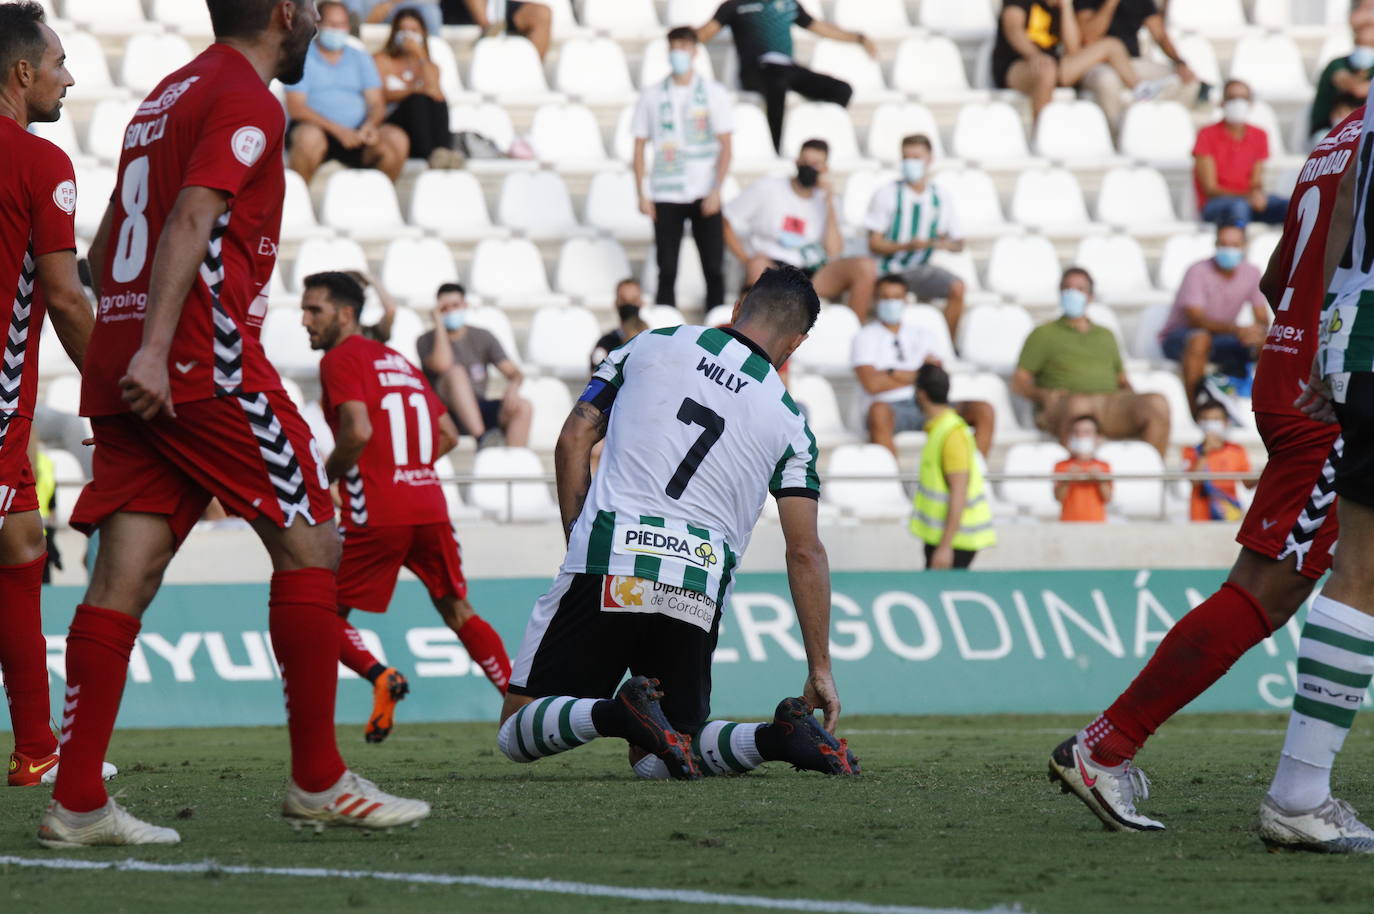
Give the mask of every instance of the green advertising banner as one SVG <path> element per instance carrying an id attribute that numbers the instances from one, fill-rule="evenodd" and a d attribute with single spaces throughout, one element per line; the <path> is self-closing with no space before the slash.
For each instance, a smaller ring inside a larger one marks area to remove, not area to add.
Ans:
<path id="1" fill-rule="evenodd" d="M 1049 572 L 835 573 L 832 645 L 836 676 L 846 713 L 945 714 L 1099 711 L 1133 678 L 1173 623 L 1223 582 L 1223 571 L 1086 571 Z M 267 588 L 265 584 L 165 587 L 149 612 L 134 652 L 119 722 L 124 728 L 280 724 L 283 718 L 280 684 L 267 631 Z M 402 581 L 389 614 L 352 616 L 372 650 L 411 679 L 412 692 L 400 709 L 401 718 L 416 721 L 495 720 L 501 699 L 433 610 L 419 583 Z M 781 697 L 799 692 L 805 675 L 804 654 L 784 574 L 741 574 L 728 607 L 715 660 L 713 713 L 737 717 L 766 716 Z M 1300 621 L 1294 621 L 1240 661 L 1227 677 L 1190 707 L 1196 710 L 1274 710 L 1291 705 Z M 516 653 L 530 608 L 549 583 L 542 579 L 484 579 L 471 582 L 470 600 Z M 65 631 L 81 594 L 80 588 L 47 588 L 44 593 L 44 621 L 56 708 L 63 692 Z M 339 721 L 362 723 L 371 707 L 370 684 L 344 671 L 337 708 Z"/>

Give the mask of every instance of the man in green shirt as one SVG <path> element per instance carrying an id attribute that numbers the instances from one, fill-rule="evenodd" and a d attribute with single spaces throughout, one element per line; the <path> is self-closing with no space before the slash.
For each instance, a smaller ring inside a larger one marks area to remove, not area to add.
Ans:
<path id="1" fill-rule="evenodd" d="M 1359 5 L 1351 14 L 1350 23 L 1355 40 L 1355 47 L 1350 53 L 1331 60 L 1325 67 L 1317 81 L 1315 94 L 1310 112 L 1309 135 L 1319 138 L 1366 101 L 1374 74 L 1374 5 L 1366 2 Z"/>
<path id="2" fill-rule="evenodd" d="M 1035 404 L 1037 427 L 1062 441 L 1067 439 L 1073 420 L 1088 414 L 1095 417 L 1107 438 L 1143 439 L 1165 456 L 1169 440 L 1170 415 L 1167 401 L 1159 394 L 1136 394 L 1129 384 L 1118 344 L 1111 330 L 1093 323 L 1085 314 L 1093 293 L 1093 281 L 1089 273 L 1080 267 L 1069 267 L 1061 277 L 1060 301 L 1063 317 L 1034 329 L 1024 344 L 1012 382 L 1012 391 Z"/>

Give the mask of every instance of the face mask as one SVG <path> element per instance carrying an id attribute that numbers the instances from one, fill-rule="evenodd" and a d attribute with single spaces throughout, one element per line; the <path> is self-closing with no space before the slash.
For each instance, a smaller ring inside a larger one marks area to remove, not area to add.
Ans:
<path id="1" fill-rule="evenodd" d="M 403 49 L 410 45 L 418 45 L 422 43 L 422 38 L 421 33 L 407 30 L 398 32 L 394 42 L 396 47 Z"/>
<path id="2" fill-rule="evenodd" d="M 1068 447 L 1072 454 L 1082 456 L 1090 456 L 1096 451 L 1096 439 L 1092 436 L 1076 436 L 1069 439 L 1068 443 Z"/>
<path id="3" fill-rule="evenodd" d="M 1224 102 L 1222 107 L 1224 120 L 1229 124 L 1237 125 L 1245 123 L 1250 112 L 1250 101 L 1242 98 L 1234 98 Z"/>
<path id="4" fill-rule="evenodd" d="M 902 171 L 904 179 L 908 182 L 914 184 L 920 183 L 925 177 L 927 168 L 925 159 L 915 159 L 909 158 L 902 161 Z"/>
<path id="5" fill-rule="evenodd" d="M 797 181 L 800 186 L 804 188 L 813 188 L 818 184 L 819 178 L 819 172 L 815 167 L 803 164 L 798 166 L 797 173 Z"/>
<path id="6" fill-rule="evenodd" d="M 338 52 L 346 46 L 349 34 L 347 30 L 326 28 L 319 31 L 319 40 L 322 47 L 331 52 Z"/>
<path id="7" fill-rule="evenodd" d="M 1201 420 L 1198 424 L 1204 436 L 1220 438 L 1225 438 L 1227 430 L 1227 424 L 1225 420 L 1215 419 Z"/>
<path id="8" fill-rule="evenodd" d="M 1364 70 L 1374 66 L 1374 47 L 1357 46 L 1348 57 L 1348 61 L 1355 70 Z"/>
<path id="9" fill-rule="evenodd" d="M 669 51 L 669 62 L 672 73 L 676 76 L 680 76 L 684 75 L 692 70 L 693 60 L 693 53 L 685 50 L 676 49 Z"/>
<path id="10" fill-rule="evenodd" d="M 461 310 L 453 310 L 444 313 L 443 318 L 443 323 L 446 329 L 450 331 L 457 331 L 465 326 L 467 319 L 467 315 L 465 311 Z"/>
<path id="11" fill-rule="evenodd" d="M 1241 263 L 1245 254 L 1242 249 L 1234 247 L 1218 247 L 1214 259 L 1219 268 L 1225 271 L 1234 271 Z"/>
<path id="12" fill-rule="evenodd" d="M 620 322 L 623 323 L 638 317 L 640 310 L 640 306 L 633 304 L 619 304 L 617 307 L 617 314 Z"/>
<path id="13" fill-rule="evenodd" d="M 1076 319 L 1084 315 L 1088 303 L 1086 294 L 1079 289 L 1067 288 L 1060 291 L 1060 307 L 1067 318 Z"/>
<path id="14" fill-rule="evenodd" d="M 905 301 L 901 299 L 880 299 L 876 305 L 876 314 L 879 321 L 885 324 L 896 324 L 900 323 L 905 306 Z"/>

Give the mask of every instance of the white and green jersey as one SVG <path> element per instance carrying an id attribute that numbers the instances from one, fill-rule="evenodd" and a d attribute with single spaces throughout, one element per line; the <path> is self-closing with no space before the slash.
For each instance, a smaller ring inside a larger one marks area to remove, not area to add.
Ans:
<path id="1" fill-rule="evenodd" d="M 606 357 L 581 399 L 609 413 L 609 424 L 600 464 L 570 538 L 563 572 L 634 576 L 709 595 L 721 605 L 768 495 L 819 497 L 816 441 L 763 350 L 729 329 L 678 326 L 642 333 Z"/>
<path id="2" fill-rule="evenodd" d="M 1366 108 L 1355 166 L 1357 179 L 1355 202 L 1350 240 L 1331 282 L 1321 320 L 1318 355 L 1324 376 L 1374 371 L 1374 104 Z M 1343 400 L 1343 390 L 1337 389 L 1337 398 Z"/>
<path id="3" fill-rule="evenodd" d="M 955 212 L 950 200 L 929 181 L 923 190 L 916 190 L 907 182 L 899 180 L 879 187 L 871 200 L 865 220 L 865 229 L 882 234 L 887 240 L 902 243 L 918 239 L 933 240 L 945 236 L 956 240 L 961 237 Z M 879 261 L 879 274 L 904 272 L 929 262 L 933 248 L 928 247 L 920 250 L 898 252 Z"/>

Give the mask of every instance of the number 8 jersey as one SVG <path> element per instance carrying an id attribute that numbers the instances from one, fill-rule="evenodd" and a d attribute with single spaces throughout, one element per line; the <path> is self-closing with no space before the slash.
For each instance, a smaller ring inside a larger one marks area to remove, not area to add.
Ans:
<path id="1" fill-rule="evenodd" d="M 282 158 L 285 121 L 281 106 L 240 51 L 216 43 L 187 65 L 164 79 L 138 108 L 125 132 L 115 188 L 106 263 L 92 265 L 102 276 L 95 326 L 84 371 L 82 414 L 105 415 L 126 412 L 118 384 L 141 341 L 154 256 L 180 190 L 194 186 L 214 189 L 228 195 L 228 209 L 214 226 L 175 335 L 168 365 L 174 403 L 182 403 L 235 394 L 281 390 L 280 379 L 263 352 L 259 337 L 268 302 L 268 288 L 276 258 L 285 186 Z"/>
<path id="2" fill-rule="evenodd" d="M 681 326 L 645 332 L 607 356 L 581 398 L 610 414 L 603 455 L 582 511 L 571 533 L 563 572 L 634 576 L 723 598 L 768 495 L 819 498 L 816 442 L 764 351 L 735 330 Z"/>

